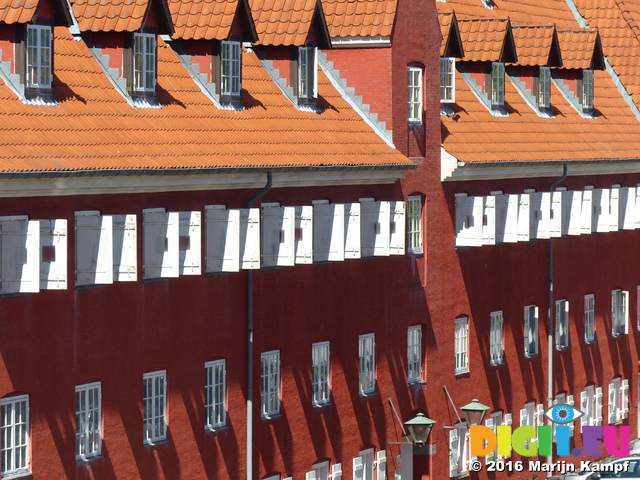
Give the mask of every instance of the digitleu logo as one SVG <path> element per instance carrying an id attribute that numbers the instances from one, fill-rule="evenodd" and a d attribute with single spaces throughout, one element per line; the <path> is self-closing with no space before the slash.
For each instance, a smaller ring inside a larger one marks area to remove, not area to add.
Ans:
<path id="1" fill-rule="evenodd" d="M 470 426 L 470 454 L 477 457 L 489 455 L 497 451 L 498 455 L 507 457 L 511 455 L 512 450 L 524 457 L 543 456 L 551 456 L 554 452 L 558 457 L 577 456 L 602 456 L 604 448 L 609 455 L 621 457 L 630 455 L 630 426 L 582 426 L 582 440 L 583 450 L 570 448 L 571 428 L 569 424 L 585 416 L 583 412 L 570 405 L 558 404 L 547 409 L 544 414 L 553 425 L 543 425 L 536 427 L 529 425 L 521 426 L 512 431 L 512 426 L 497 426 L 495 431 L 487 426 Z M 555 453 L 552 449 L 555 442 Z"/>

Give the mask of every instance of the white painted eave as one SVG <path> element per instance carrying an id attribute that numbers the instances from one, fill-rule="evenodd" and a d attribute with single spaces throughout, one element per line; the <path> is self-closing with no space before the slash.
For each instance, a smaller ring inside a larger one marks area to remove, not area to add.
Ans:
<path id="1" fill-rule="evenodd" d="M 389 47 L 391 46 L 390 36 L 379 36 L 373 36 L 335 37 L 331 37 L 331 44 L 333 48 L 359 48 L 368 47 L 372 48 Z"/>

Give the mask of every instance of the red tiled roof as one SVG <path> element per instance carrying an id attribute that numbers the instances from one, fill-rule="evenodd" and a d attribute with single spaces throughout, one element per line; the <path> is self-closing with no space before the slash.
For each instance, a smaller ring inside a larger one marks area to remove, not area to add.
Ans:
<path id="1" fill-rule="evenodd" d="M 213 39 L 222 40 L 228 38 L 230 31 L 238 6 L 238 0 L 167 0 L 175 30 L 173 37 L 184 39 Z"/>
<path id="2" fill-rule="evenodd" d="M 513 25 L 512 30 L 516 47 L 518 59 L 518 65 L 529 66 L 544 66 L 549 65 L 550 61 L 551 48 L 553 44 L 555 29 L 554 25 Z"/>
<path id="3" fill-rule="evenodd" d="M 251 10 L 259 39 L 257 43 L 263 45 L 283 45 L 300 46 L 304 44 L 310 30 L 317 3 L 317 0 L 249 0 Z"/>
<path id="4" fill-rule="evenodd" d="M 558 36 L 563 62 L 564 68 L 571 69 L 588 69 L 592 67 L 592 61 L 595 51 L 598 34 L 597 30 L 581 29 L 573 30 L 558 30 Z"/>
<path id="5" fill-rule="evenodd" d="M 126 31 L 131 32 L 139 30 L 146 13 L 150 0 L 71 0 L 73 12 L 79 25 L 80 31 Z"/>
<path id="6" fill-rule="evenodd" d="M 26 23 L 31 21 L 38 6 L 39 0 L 0 0 L 0 21 L 8 24 L 17 23 Z"/>
<path id="7" fill-rule="evenodd" d="M 451 28 L 452 23 L 454 16 L 453 12 L 443 12 L 438 14 L 438 18 L 440 27 L 441 35 L 440 57 L 445 55 L 447 45 Z"/>
<path id="8" fill-rule="evenodd" d="M 397 0 L 322 0 L 322 4 L 331 37 L 358 37 L 381 36 L 390 36 L 392 31 L 397 7 Z"/>
<path id="9" fill-rule="evenodd" d="M 137 169 L 282 166 L 367 165 L 412 165 L 411 161 L 386 144 L 349 105 L 332 86 L 326 76 L 319 70 L 320 113 L 301 112 L 283 95 L 254 53 L 243 52 L 243 86 L 249 93 L 243 96 L 245 111 L 221 110 L 215 107 L 195 83 L 172 48 L 158 48 L 158 80 L 160 109 L 132 108 L 116 90 L 102 71 L 84 42 L 74 41 L 67 28 L 56 27 L 54 32 L 56 45 L 55 58 L 56 72 L 55 93 L 58 106 L 25 105 L 0 79 L 0 171 L 58 171 L 92 169 Z"/>
<path id="10" fill-rule="evenodd" d="M 500 61 L 505 43 L 505 39 L 509 26 L 509 18 L 481 18 L 479 19 L 471 19 L 459 20 L 458 23 L 464 51 L 464 56 L 462 61 Z"/>

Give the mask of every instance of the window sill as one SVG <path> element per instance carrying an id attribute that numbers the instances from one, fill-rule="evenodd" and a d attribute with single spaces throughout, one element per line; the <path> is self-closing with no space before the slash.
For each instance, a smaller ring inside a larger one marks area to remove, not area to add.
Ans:
<path id="1" fill-rule="evenodd" d="M 21 479 L 28 478 L 33 478 L 33 473 L 29 471 L 25 471 L 21 472 L 18 472 L 9 474 L 5 474 L 0 477 L 4 480 L 6 479 L 10 479 L 23 478 Z"/>
<path id="2" fill-rule="evenodd" d="M 333 406 L 333 403 L 329 401 L 328 402 L 322 403 L 312 403 L 312 408 L 315 409 L 321 409 L 326 407 Z"/>
<path id="3" fill-rule="evenodd" d="M 100 452 L 100 454 L 96 454 L 91 456 L 86 456 L 76 457 L 76 463 L 79 464 L 87 464 L 94 460 L 103 458 L 103 456 Z"/>
<path id="4" fill-rule="evenodd" d="M 466 370 L 458 370 L 454 371 L 454 375 L 458 376 L 467 375 L 471 372 L 470 371 L 469 369 L 464 369 Z"/>
<path id="5" fill-rule="evenodd" d="M 359 393 L 359 397 L 364 399 L 376 396 L 378 395 L 378 392 L 374 390 L 375 391 L 368 392 L 364 392 L 360 391 Z"/>
<path id="6" fill-rule="evenodd" d="M 408 255 L 415 256 L 423 256 L 424 254 L 424 253 L 423 249 L 408 249 L 407 252 Z"/>
<path id="7" fill-rule="evenodd" d="M 278 412 L 276 413 L 275 413 L 267 415 L 262 414 L 261 416 L 261 420 L 266 421 L 274 420 L 282 417 L 283 416 L 282 413 Z"/>
<path id="8" fill-rule="evenodd" d="M 224 424 L 226 425 L 222 425 L 215 427 L 211 427 L 205 426 L 205 433 L 209 433 L 213 434 L 224 431 L 228 430 L 228 425 Z"/>
<path id="9" fill-rule="evenodd" d="M 154 447 L 163 445 L 169 443 L 169 441 L 166 437 L 164 438 L 152 441 L 143 441 L 143 446 L 146 447 Z"/>
<path id="10" fill-rule="evenodd" d="M 427 381 L 425 380 L 412 380 L 408 382 L 408 386 L 410 387 L 415 386 L 420 386 L 427 385 Z"/>

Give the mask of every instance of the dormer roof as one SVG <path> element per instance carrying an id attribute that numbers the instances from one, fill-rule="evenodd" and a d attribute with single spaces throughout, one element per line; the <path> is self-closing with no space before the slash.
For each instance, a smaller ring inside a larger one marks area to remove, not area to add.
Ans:
<path id="1" fill-rule="evenodd" d="M 273 45 L 302 46 L 306 43 L 313 28 L 317 29 L 319 46 L 326 46 L 330 44 L 327 27 L 321 5 L 319 0 L 248 0 L 254 21 L 258 38 L 257 45 Z"/>
<path id="2" fill-rule="evenodd" d="M 569 30 L 558 30 L 559 45 L 561 50 L 564 68 L 571 69 L 586 69 L 603 70 L 605 69 L 603 53 L 598 31 L 594 29 L 573 29 Z"/>
<path id="3" fill-rule="evenodd" d="M 150 8 L 157 2 L 160 19 L 172 33 L 173 25 L 167 4 L 165 0 L 71 0 L 73 11 L 81 31 L 105 32 L 112 31 L 121 32 L 125 31 L 130 32 L 139 31 L 143 26 Z"/>
<path id="4" fill-rule="evenodd" d="M 555 25 L 543 25 L 521 24 L 519 25 L 513 25 L 512 29 L 517 52 L 518 60 L 517 64 L 521 66 L 545 66 L 562 67 L 562 60 L 557 33 Z"/>
<path id="5" fill-rule="evenodd" d="M 186 40 L 191 39 L 224 40 L 229 38 L 234 21 L 241 21 L 247 40 L 253 42 L 257 41 L 257 36 L 247 0 L 206 0 L 202 1 L 186 0 L 168 0 L 168 4 L 175 30 L 172 37 Z"/>
<path id="6" fill-rule="evenodd" d="M 321 0 L 331 38 L 342 37 L 372 37 L 377 36 L 386 37 L 391 36 L 395 18 L 398 0 L 356 0 L 352 1 L 334 0 Z"/>
<path id="7" fill-rule="evenodd" d="M 461 58 L 464 56 L 462 42 L 455 12 L 442 12 L 438 13 L 438 17 L 441 35 L 440 57 L 452 57 Z"/>
<path id="8" fill-rule="evenodd" d="M 489 62 L 505 62 L 515 63 L 517 60 L 516 50 L 509 18 L 469 18 L 458 21 L 464 54 L 462 61 Z"/>

